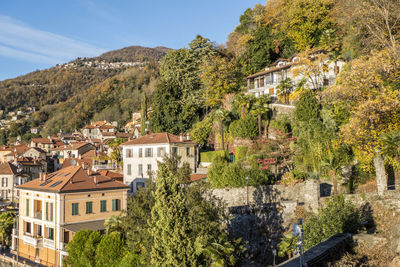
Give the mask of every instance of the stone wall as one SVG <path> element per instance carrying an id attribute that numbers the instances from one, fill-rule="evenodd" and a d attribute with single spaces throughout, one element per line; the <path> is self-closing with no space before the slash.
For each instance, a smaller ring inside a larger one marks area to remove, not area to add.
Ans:
<path id="1" fill-rule="evenodd" d="M 276 203 L 294 202 L 304 207 L 308 210 L 316 212 L 319 206 L 320 190 L 320 185 L 318 181 L 313 180 L 309 180 L 303 183 L 299 183 L 293 186 L 275 185 L 259 187 L 251 187 L 219 189 L 215 189 L 212 191 L 215 196 L 222 199 L 226 203 L 227 207 L 248 206 L 246 205 L 255 206 Z"/>
<path id="2" fill-rule="evenodd" d="M 285 114 L 290 114 L 294 111 L 295 107 L 296 106 L 290 105 L 278 104 L 274 103 L 269 105 L 273 113 L 273 117 L 275 118 L 280 115 Z"/>

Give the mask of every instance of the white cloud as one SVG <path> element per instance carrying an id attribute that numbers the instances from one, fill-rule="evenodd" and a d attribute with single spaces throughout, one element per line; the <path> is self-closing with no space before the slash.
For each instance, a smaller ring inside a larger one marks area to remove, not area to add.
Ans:
<path id="1" fill-rule="evenodd" d="M 104 52 L 104 49 L 98 48 L 86 43 L 75 40 L 53 33 L 35 29 L 16 20 L 10 17 L 6 16 L 0 14 L 0 55 L 8 57 L 21 59 L 33 62 L 50 64 L 61 63 L 71 60 L 77 57 L 87 57 L 96 56 Z"/>

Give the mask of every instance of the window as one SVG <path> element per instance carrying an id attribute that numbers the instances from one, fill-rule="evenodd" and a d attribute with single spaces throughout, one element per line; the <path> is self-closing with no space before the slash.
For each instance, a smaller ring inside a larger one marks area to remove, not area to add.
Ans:
<path id="1" fill-rule="evenodd" d="M 177 147 L 173 147 L 172 150 L 173 157 L 174 155 L 175 157 L 178 153 L 178 148 Z"/>
<path id="2" fill-rule="evenodd" d="M 100 203 L 100 212 L 106 212 L 106 200 L 101 200 Z"/>
<path id="3" fill-rule="evenodd" d="M 147 166 L 147 171 L 150 172 L 151 172 L 152 168 L 152 166 L 153 165 L 149 164 Z"/>
<path id="4" fill-rule="evenodd" d="M 264 77 L 261 77 L 260 80 L 260 87 L 264 87 Z"/>
<path id="5" fill-rule="evenodd" d="M 25 232 L 27 233 L 31 233 L 31 223 L 30 222 L 26 222 L 26 227 Z"/>
<path id="6" fill-rule="evenodd" d="M 120 207 L 121 201 L 118 199 L 113 199 L 112 202 L 112 211 L 118 211 L 122 208 Z"/>
<path id="7" fill-rule="evenodd" d="M 2 178 L 2 187 L 7 187 L 8 185 L 8 179 L 6 178 Z"/>
<path id="8" fill-rule="evenodd" d="M 79 203 L 72 203 L 72 215 L 78 215 L 79 213 Z"/>
<path id="9" fill-rule="evenodd" d="M 152 157 L 153 155 L 153 149 L 151 148 L 146 148 L 145 151 L 145 157 Z"/>
<path id="10" fill-rule="evenodd" d="M 92 212 L 92 204 L 94 204 L 90 201 L 91 202 L 86 202 L 86 214 L 91 214 Z"/>
<path id="11" fill-rule="evenodd" d="M 53 240 L 54 240 L 54 229 L 52 228 L 48 228 L 48 239 Z"/>
<path id="12" fill-rule="evenodd" d="M 143 176 L 143 166 L 144 165 L 140 164 L 138 166 L 138 174 L 139 176 Z"/>
<path id="13" fill-rule="evenodd" d="M 126 148 L 126 157 L 128 158 L 132 158 L 132 149 L 128 148 L 127 150 Z"/>
<path id="14" fill-rule="evenodd" d="M 165 148 L 164 147 L 161 147 L 157 148 L 157 156 L 160 157 L 164 157 L 165 155 Z"/>
<path id="15" fill-rule="evenodd" d="M 187 147 L 186 150 L 186 156 L 190 156 L 190 147 Z"/>
<path id="16" fill-rule="evenodd" d="M 42 235 L 42 226 L 41 225 L 37 225 L 37 235 L 41 237 Z"/>
<path id="17" fill-rule="evenodd" d="M 30 202 L 29 204 L 29 199 L 26 199 L 26 216 L 29 216 L 29 208 Z"/>
<path id="18" fill-rule="evenodd" d="M 132 168 L 131 164 L 127 164 L 127 175 L 132 175 L 132 169 L 131 166 Z"/>
<path id="19" fill-rule="evenodd" d="M 48 210 L 49 206 L 48 208 L 49 205 L 48 204 L 50 203 L 46 202 L 45 214 L 45 218 L 48 222 L 49 217 L 48 214 L 49 216 Z"/>
<path id="20" fill-rule="evenodd" d="M 139 157 L 143 157 L 143 151 L 142 150 L 144 149 L 140 148 L 139 149 Z"/>
<path id="21" fill-rule="evenodd" d="M 53 203 L 50 203 L 50 221 L 53 221 Z"/>

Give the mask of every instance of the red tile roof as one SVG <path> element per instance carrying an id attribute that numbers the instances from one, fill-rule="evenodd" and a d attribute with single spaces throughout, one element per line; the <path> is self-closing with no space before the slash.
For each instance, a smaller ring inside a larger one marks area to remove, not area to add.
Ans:
<path id="1" fill-rule="evenodd" d="M 191 174 L 190 179 L 191 183 L 192 182 L 205 179 L 206 177 L 207 179 L 207 174 Z"/>
<path id="2" fill-rule="evenodd" d="M 10 163 L 0 163 L 0 174 L 5 175 L 13 175 L 17 174 L 17 167 Z"/>
<path id="3" fill-rule="evenodd" d="M 53 141 L 51 139 L 47 138 L 33 138 L 32 137 L 31 142 L 36 143 L 49 144 L 53 144 Z"/>
<path id="4" fill-rule="evenodd" d="M 65 168 L 47 175 L 45 180 L 41 180 L 40 178 L 36 179 L 21 185 L 17 188 L 24 189 L 42 191 L 63 192 L 86 191 L 102 190 L 113 189 L 128 189 L 128 186 L 120 182 L 114 180 L 108 177 L 104 177 L 99 174 L 88 175 L 87 171 L 79 166 L 71 166 L 66 168 Z"/>
<path id="5" fill-rule="evenodd" d="M 178 143 L 195 144 L 195 142 L 186 139 L 186 136 L 183 137 L 183 141 L 180 140 L 180 136 L 177 136 L 169 133 L 163 132 L 165 133 L 152 133 L 124 143 L 120 146 L 129 145 L 150 144 L 163 144 L 167 143 L 169 144 L 174 143 Z"/>

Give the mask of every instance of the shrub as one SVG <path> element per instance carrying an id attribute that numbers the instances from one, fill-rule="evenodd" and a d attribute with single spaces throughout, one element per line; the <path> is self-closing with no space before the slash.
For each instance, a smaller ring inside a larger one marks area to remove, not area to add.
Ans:
<path id="1" fill-rule="evenodd" d="M 240 119 L 235 121 L 231 123 L 229 127 L 229 131 L 233 137 L 236 137 L 253 139 L 259 135 L 258 130 L 258 125 L 256 119 L 250 116 L 245 117 L 247 118 Z"/>
<path id="2" fill-rule="evenodd" d="M 289 116 L 285 115 L 281 115 L 275 119 L 270 121 L 270 123 L 269 127 L 280 131 L 283 133 L 288 133 L 292 131 L 292 129 L 291 124 Z"/>
<path id="3" fill-rule="evenodd" d="M 246 146 L 239 146 L 241 147 L 237 147 L 235 148 L 236 154 L 236 160 L 241 160 L 245 158 L 247 153 L 248 147 Z"/>
<path id="4" fill-rule="evenodd" d="M 234 187 L 255 186 L 266 185 L 270 183 L 269 176 L 270 172 L 257 169 L 248 169 L 244 167 L 242 163 L 238 162 L 232 164 L 228 164 L 226 159 L 221 157 L 217 157 L 213 162 L 209 169 L 208 175 L 208 179 L 210 183 L 213 188 Z M 248 177 L 248 180 L 245 178 Z"/>
<path id="5" fill-rule="evenodd" d="M 326 206 L 323 208 L 319 209 L 318 214 L 311 216 L 306 222 L 304 229 L 304 244 L 306 249 L 310 248 L 337 233 L 357 233 L 361 228 L 361 216 L 359 211 L 350 201 L 346 201 L 342 195 L 336 196 L 328 200 Z"/>
<path id="6" fill-rule="evenodd" d="M 229 155 L 228 156 L 228 152 L 224 150 L 219 150 L 221 151 L 213 151 L 201 152 L 200 155 L 200 161 L 203 162 L 213 162 L 214 159 L 218 157 L 222 157 L 227 159 Z"/>
<path id="7" fill-rule="evenodd" d="M 211 118 L 206 118 L 202 121 L 198 122 L 195 124 L 190 132 L 191 138 L 193 140 L 199 144 L 203 146 L 207 145 L 209 137 L 212 131 L 213 122 Z"/>

